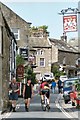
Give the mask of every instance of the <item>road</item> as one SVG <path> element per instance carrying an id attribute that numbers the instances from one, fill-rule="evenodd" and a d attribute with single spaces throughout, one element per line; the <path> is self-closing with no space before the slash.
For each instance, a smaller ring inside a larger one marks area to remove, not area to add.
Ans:
<path id="1" fill-rule="evenodd" d="M 41 105 L 40 102 L 40 95 L 36 94 L 34 96 L 32 100 L 31 99 L 31 103 L 30 107 L 29 112 L 26 112 L 25 109 L 24 104 L 24 100 L 23 98 L 19 98 L 19 103 L 17 105 L 16 111 L 15 113 L 13 112 L 6 113 L 2 115 L 3 120 L 24 120 L 28 119 L 26 120 L 32 120 L 30 119 L 34 120 L 38 119 L 39 120 L 44 120 L 46 117 L 46 120 L 52 120 L 50 119 L 55 120 L 53 119 L 58 120 L 56 119 L 64 120 L 68 120 L 66 119 L 70 120 L 72 119 L 74 120 L 78 118 L 79 111 L 75 108 L 72 107 L 70 103 L 66 104 L 65 105 L 62 97 L 61 99 L 58 103 L 57 99 L 58 101 L 58 94 L 52 94 L 51 92 L 50 102 L 50 106 L 51 108 L 49 112 L 47 111 L 42 111 Z"/>

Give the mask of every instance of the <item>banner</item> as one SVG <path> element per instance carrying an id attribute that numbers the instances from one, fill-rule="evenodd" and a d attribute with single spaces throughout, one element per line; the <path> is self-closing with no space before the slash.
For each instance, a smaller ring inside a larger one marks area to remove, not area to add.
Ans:
<path id="1" fill-rule="evenodd" d="M 77 16 L 75 15 L 72 15 L 68 16 L 63 16 L 63 28 L 64 32 L 72 32 L 77 31 Z"/>

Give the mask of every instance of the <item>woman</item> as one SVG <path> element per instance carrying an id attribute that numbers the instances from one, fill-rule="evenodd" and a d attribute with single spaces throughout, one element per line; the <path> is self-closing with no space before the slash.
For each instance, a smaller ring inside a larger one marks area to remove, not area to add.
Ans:
<path id="1" fill-rule="evenodd" d="M 23 92 L 23 96 L 25 100 L 25 110 L 28 112 L 29 111 L 30 101 L 32 97 L 33 93 L 33 84 L 32 86 L 31 81 L 32 80 L 28 79 L 26 84 L 24 86 Z"/>
<path id="2" fill-rule="evenodd" d="M 19 89 L 18 85 L 16 81 L 16 78 L 13 78 L 10 85 L 9 86 L 10 93 L 9 97 L 10 101 L 12 104 L 10 110 L 10 112 L 13 108 L 13 112 L 17 112 L 15 110 L 16 106 L 16 102 L 18 99 L 18 93 Z"/>

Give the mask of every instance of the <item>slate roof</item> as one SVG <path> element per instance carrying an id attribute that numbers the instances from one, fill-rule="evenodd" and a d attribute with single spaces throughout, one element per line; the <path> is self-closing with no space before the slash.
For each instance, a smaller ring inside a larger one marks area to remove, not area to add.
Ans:
<path id="1" fill-rule="evenodd" d="M 59 50 L 63 51 L 72 52 L 78 52 L 78 50 L 71 46 L 67 43 L 61 40 L 60 40 L 49 38 L 50 41 L 52 45 L 56 46 Z"/>
<path id="2" fill-rule="evenodd" d="M 29 47 L 32 48 L 30 47 L 37 48 L 38 47 L 39 49 L 39 47 L 43 48 L 47 48 L 52 46 L 50 45 L 48 39 L 44 38 L 36 37 L 30 37 L 29 40 Z"/>

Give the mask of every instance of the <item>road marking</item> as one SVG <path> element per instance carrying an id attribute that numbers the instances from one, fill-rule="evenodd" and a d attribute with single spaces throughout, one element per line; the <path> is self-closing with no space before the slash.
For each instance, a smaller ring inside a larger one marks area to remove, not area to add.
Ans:
<path id="1" fill-rule="evenodd" d="M 0 119 L 4 118 L 8 118 L 11 114 L 11 112 L 9 113 L 4 114 L 6 115 L 2 115 L 2 118 Z"/>
<path id="2" fill-rule="evenodd" d="M 57 108 L 59 108 L 63 113 L 64 114 L 65 114 L 67 118 L 74 118 L 68 114 L 59 104 L 60 103 L 56 103 Z"/>

